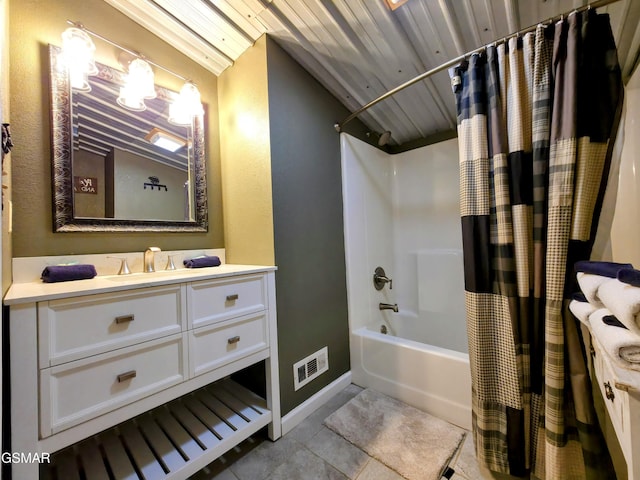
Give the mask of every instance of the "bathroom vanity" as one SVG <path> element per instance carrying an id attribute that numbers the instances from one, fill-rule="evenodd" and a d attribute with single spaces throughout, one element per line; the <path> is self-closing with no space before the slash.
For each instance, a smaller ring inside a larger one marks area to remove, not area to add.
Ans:
<path id="1" fill-rule="evenodd" d="M 56 468 L 58 478 L 109 478 L 108 470 L 117 478 L 186 478 L 266 425 L 273 440 L 280 436 L 280 426 L 275 297 L 275 267 L 224 265 L 219 267 L 121 275 L 98 276 L 93 279 L 49 284 L 38 282 L 13 284 L 4 301 L 10 308 L 11 410 L 11 452 L 50 454 L 51 464 L 19 463 L 12 464 L 13 478 L 48 478 Z M 266 399 L 230 379 L 232 373 L 264 361 L 266 377 Z"/>
<path id="2" fill-rule="evenodd" d="M 590 365 L 590 374 L 592 381 L 598 385 L 598 390 L 603 399 L 613 431 L 621 448 L 627 467 L 627 479 L 632 480 L 640 479 L 640 372 L 619 367 L 609 357 L 595 336 L 587 334 L 592 361 Z M 609 434 L 609 428 L 605 428 L 605 436 Z"/>

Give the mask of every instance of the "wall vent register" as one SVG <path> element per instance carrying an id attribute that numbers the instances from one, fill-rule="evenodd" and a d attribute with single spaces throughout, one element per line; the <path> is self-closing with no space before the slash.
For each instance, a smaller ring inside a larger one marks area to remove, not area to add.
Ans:
<path id="1" fill-rule="evenodd" d="M 320 375 L 328 370 L 328 351 L 327 347 L 323 347 L 322 349 L 314 353 L 299 361 L 293 365 L 294 383 L 294 390 L 296 391 Z"/>

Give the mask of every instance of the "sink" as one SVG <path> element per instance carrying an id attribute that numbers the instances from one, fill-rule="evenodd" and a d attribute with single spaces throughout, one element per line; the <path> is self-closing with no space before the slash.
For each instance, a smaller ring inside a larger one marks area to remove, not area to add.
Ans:
<path id="1" fill-rule="evenodd" d="M 173 276 L 177 276 L 179 277 L 191 272 L 194 269 L 180 268 L 182 269 L 170 270 L 163 270 L 152 272 L 140 272 L 123 275 L 104 276 L 104 278 L 110 281 L 119 282 L 136 282 L 153 281 Z"/>

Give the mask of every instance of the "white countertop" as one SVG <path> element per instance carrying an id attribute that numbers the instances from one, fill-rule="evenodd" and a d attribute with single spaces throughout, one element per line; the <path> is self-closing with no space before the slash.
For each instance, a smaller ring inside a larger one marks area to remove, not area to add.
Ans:
<path id="1" fill-rule="evenodd" d="M 182 268 L 168 271 L 162 270 L 151 273 L 134 273 L 127 275 L 99 275 L 91 279 L 52 283 L 45 283 L 41 281 L 18 283 L 13 283 L 4 298 L 4 304 L 13 305 L 86 295 L 121 291 L 133 288 L 140 288 L 165 285 L 232 276 L 240 274 L 247 274 L 264 272 L 277 270 L 275 266 L 238 265 L 230 264 L 223 264 L 217 267 L 191 268 Z"/>

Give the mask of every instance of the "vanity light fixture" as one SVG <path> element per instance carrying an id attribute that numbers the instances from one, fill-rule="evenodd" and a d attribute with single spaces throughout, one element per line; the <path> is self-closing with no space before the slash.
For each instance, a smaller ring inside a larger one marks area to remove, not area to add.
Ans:
<path id="1" fill-rule="evenodd" d="M 71 87 L 77 91 L 87 92 L 91 90 L 88 80 L 88 76 L 99 73 L 94 60 L 95 45 L 87 33 L 80 28 L 75 27 L 71 27 L 62 32 L 62 48 L 64 59 L 69 71 Z"/>
<path id="2" fill-rule="evenodd" d="M 136 111 L 141 111 L 147 109 L 143 99 L 150 99 L 156 97 L 153 72 L 149 64 L 141 58 L 136 58 L 128 64 L 128 72 L 125 78 L 125 84 L 120 90 L 120 94 L 117 99 L 117 103 L 125 108 Z"/>
<path id="3" fill-rule="evenodd" d="M 175 105 L 170 106 L 169 121 L 177 125 L 191 125 L 193 117 L 204 113 L 200 97 L 200 93 L 193 82 L 177 73 L 145 58 L 140 54 L 124 47 L 86 28 L 80 22 L 66 21 L 72 26 L 63 33 L 63 47 L 69 68 L 73 90 L 79 90 L 90 91 L 87 75 L 94 75 L 98 73 L 93 56 L 95 47 L 89 35 L 100 39 L 124 52 L 133 58 L 126 68 L 127 72 L 125 85 L 121 89 L 116 102 L 125 108 L 136 111 L 146 110 L 145 99 L 150 99 L 156 96 L 152 66 L 159 68 L 185 81 Z M 68 43 L 69 49 L 65 48 Z"/>
<path id="4" fill-rule="evenodd" d="M 194 116 L 203 115 L 204 111 L 202 106 L 200 93 L 195 84 L 188 81 L 183 86 L 176 101 L 171 104 L 170 107 L 168 122 L 172 124 L 181 126 L 186 125 L 190 125 Z"/>
<path id="5" fill-rule="evenodd" d="M 153 128 L 145 137 L 145 139 L 154 145 L 172 152 L 174 152 L 187 145 L 186 140 L 175 135 L 158 128 Z"/>

